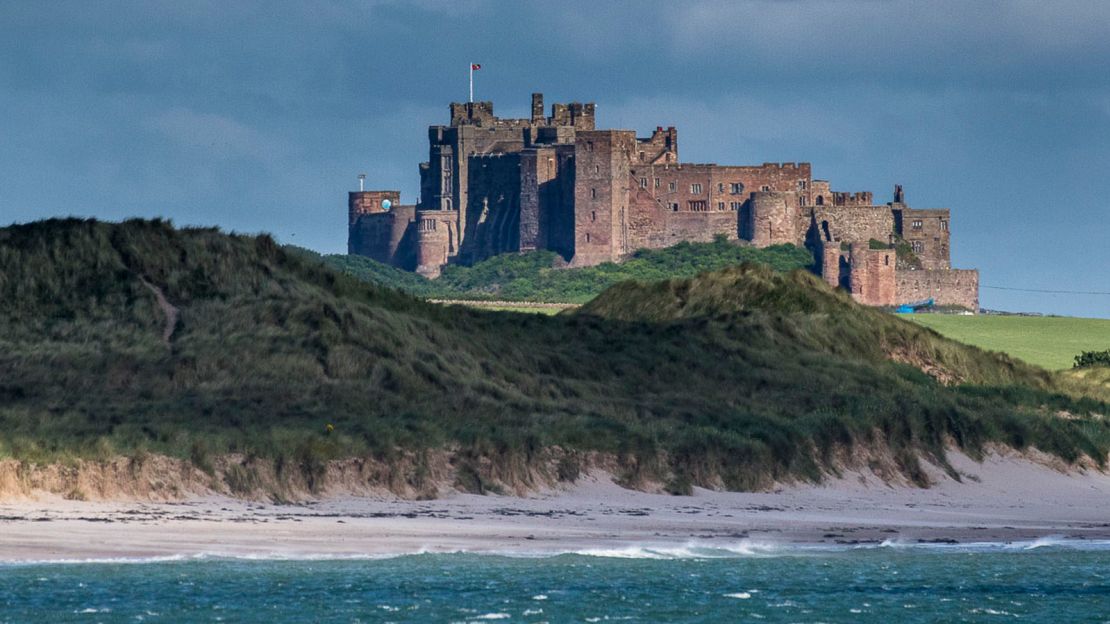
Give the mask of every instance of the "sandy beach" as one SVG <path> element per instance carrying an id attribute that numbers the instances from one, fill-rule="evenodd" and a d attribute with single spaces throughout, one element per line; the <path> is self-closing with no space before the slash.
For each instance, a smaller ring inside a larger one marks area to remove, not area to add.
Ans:
<path id="1" fill-rule="evenodd" d="M 71 501 L 49 496 L 0 501 L 0 561 L 21 561 L 194 556 L 289 557 L 359 557 L 421 552 L 472 552 L 541 553 L 648 548 L 671 549 L 694 545 L 756 550 L 784 543 L 869 544 L 892 540 L 900 543 L 1021 541 L 1041 538 L 1110 539 L 1110 475 L 1092 470 L 1067 474 L 1048 466 L 1013 456 L 991 455 L 981 464 L 954 453 L 950 459 L 963 478 L 958 482 L 934 471 L 935 485 L 928 489 L 888 485 L 871 475 L 852 473 L 818 486 L 793 486 L 766 493 L 733 493 L 698 490 L 690 497 L 623 490 L 604 474 L 592 474 L 571 487 L 521 497 L 454 494 L 432 501 L 406 501 L 387 496 L 330 499 L 289 505 L 248 502 L 222 497 L 202 497 L 174 503 Z"/>

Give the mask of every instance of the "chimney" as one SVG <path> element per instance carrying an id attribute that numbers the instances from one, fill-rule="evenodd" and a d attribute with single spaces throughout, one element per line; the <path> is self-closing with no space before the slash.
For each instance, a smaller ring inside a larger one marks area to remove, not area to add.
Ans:
<path id="1" fill-rule="evenodd" d="M 544 112 L 543 93 L 532 93 L 532 113 L 531 118 L 533 124 L 543 124 L 545 121 Z"/>

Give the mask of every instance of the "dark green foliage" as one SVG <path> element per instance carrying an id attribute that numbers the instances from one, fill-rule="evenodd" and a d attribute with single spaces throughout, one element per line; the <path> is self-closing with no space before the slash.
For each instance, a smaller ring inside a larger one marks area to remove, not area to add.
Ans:
<path id="1" fill-rule="evenodd" d="M 579 313 L 551 317 L 438 306 L 348 277 L 301 253 L 288 253 L 266 237 L 229 236 L 207 229 L 176 230 L 163 221 L 130 221 L 119 225 L 67 219 L 0 228 L 0 455 L 35 461 L 166 454 L 188 459 L 211 472 L 214 458 L 233 454 L 249 459 L 227 474 L 232 487 L 247 493 L 260 482 L 252 458 L 265 459 L 280 478 L 295 478 L 315 491 L 325 486 L 327 460 L 360 455 L 384 460 L 441 448 L 455 449 L 459 487 L 480 493 L 498 487 L 489 474 L 518 475 L 522 482 L 547 449 L 558 448 L 557 477 L 575 480 L 589 452 L 617 457 L 629 485 L 655 478 L 680 493 L 697 484 L 759 489 L 779 480 L 819 478 L 836 449 L 882 442 L 907 476 L 921 478 L 918 455 L 942 458 L 949 439 L 974 455 L 989 441 L 1036 447 L 1069 460 L 1086 454 L 1102 462 L 1110 445 L 1110 424 L 1088 414 L 1108 412 L 1106 404 L 1056 395 L 1047 373 L 1010 359 L 947 341 L 929 330 L 860 306 L 803 271 L 784 273 L 750 264 L 690 279 L 616 285 Z M 162 291 L 181 316 L 169 341 L 163 341 L 164 315 L 146 281 Z M 914 366 L 890 362 L 889 355 L 974 385 L 943 386 Z M 646 274 L 657 256 L 649 255 L 639 265 Z"/>
<path id="2" fill-rule="evenodd" d="M 1103 351 L 1085 351 L 1075 357 L 1075 368 L 1095 366 L 1110 366 L 1110 349 Z"/>
<path id="3" fill-rule="evenodd" d="M 324 256 L 324 261 L 334 268 L 369 282 L 397 289 L 416 296 L 440 299 L 494 299 L 510 301 L 530 301 L 582 303 L 594 297 L 613 284 L 631 279 L 652 280 L 694 276 L 700 273 L 750 262 L 762 263 L 782 272 L 809 266 L 813 260 L 809 251 L 788 244 L 761 249 L 731 243 L 719 236 L 713 243 L 682 243 L 663 250 L 640 250 L 623 263 L 606 263 L 596 266 L 567 269 L 558 254 L 548 251 L 501 255 L 469 266 L 453 265 L 446 266 L 440 279 L 432 280 L 358 256 L 334 255 Z"/>
<path id="4" fill-rule="evenodd" d="M 915 269 L 919 270 L 924 267 L 920 259 L 913 250 L 911 244 L 907 241 L 900 237 L 896 237 L 894 247 L 896 254 L 896 261 L 899 269 Z"/>
<path id="5" fill-rule="evenodd" d="M 892 246 L 885 242 L 872 238 L 868 240 L 869 249 L 874 250 L 881 250 L 888 249 Z"/>

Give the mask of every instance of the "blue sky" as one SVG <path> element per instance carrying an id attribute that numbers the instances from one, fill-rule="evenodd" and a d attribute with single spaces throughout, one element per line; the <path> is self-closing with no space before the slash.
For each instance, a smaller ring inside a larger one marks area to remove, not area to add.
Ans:
<path id="1" fill-rule="evenodd" d="M 596 101 L 600 125 L 648 131 L 658 125 L 677 125 L 682 160 L 731 164 L 805 160 L 838 190 L 873 190 L 880 201 L 889 200 L 893 183 L 904 184 L 910 205 L 953 209 L 953 264 L 981 270 L 984 286 L 1110 292 L 1110 2 L 954 2 L 808 1 L 650 2 L 384 1 L 295 3 L 214 1 L 107 3 L 0 1 L 0 224 L 71 214 L 109 219 L 164 215 L 178 224 L 216 225 L 241 232 L 269 231 L 281 240 L 327 252 L 345 250 L 345 193 L 357 186 L 356 173 L 367 172 L 369 188 L 399 188 L 406 202 L 416 200 L 419 162 L 426 157 L 426 126 L 447 120 L 447 103 L 467 96 L 467 65 L 477 61 L 476 97 L 493 100 L 499 115 L 527 116 L 531 91 L 544 91 L 548 101 Z M 983 288 L 982 304 L 989 308 L 1110 317 L 1110 296 L 1036 293 Z"/>

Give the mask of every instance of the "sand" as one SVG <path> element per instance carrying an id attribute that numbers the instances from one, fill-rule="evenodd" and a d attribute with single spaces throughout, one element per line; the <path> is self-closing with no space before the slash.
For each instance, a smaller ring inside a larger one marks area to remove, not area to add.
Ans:
<path id="1" fill-rule="evenodd" d="M 646 493 L 619 488 L 605 473 L 594 473 L 566 489 L 545 491 L 525 497 L 455 494 L 434 501 L 406 501 L 387 496 L 330 499 L 293 505 L 264 504 L 210 496 L 175 503 L 79 502 L 48 496 L 0 503 L 0 561 L 70 560 L 196 556 L 201 555 L 256 557 L 359 557 L 421 552 L 545 553 L 697 545 L 737 548 L 788 543 L 869 544 L 892 540 L 903 543 L 1023 541 L 1052 536 L 1074 539 L 1110 539 L 1110 475 L 1094 470 L 1065 473 L 1043 463 L 1012 455 L 991 455 L 981 464 L 953 452 L 949 459 L 964 477 L 957 482 L 934 470 L 935 485 L 928 489 L 889 485 L 870 474 L 850 473 L 819 486 L 792 486 L 765 493 L 730 493 L 697 489 L 691 497 Z"/>

